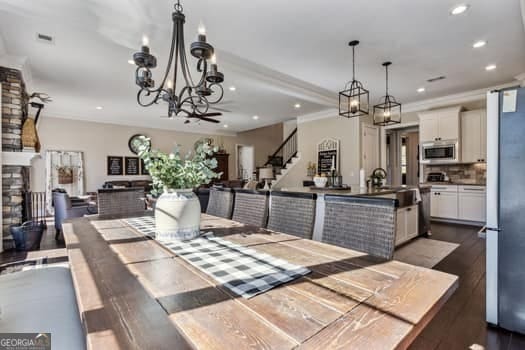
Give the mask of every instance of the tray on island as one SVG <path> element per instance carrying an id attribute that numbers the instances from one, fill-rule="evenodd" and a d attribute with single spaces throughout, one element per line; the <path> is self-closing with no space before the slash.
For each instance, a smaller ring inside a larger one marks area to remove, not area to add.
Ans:
<path id="1" fill-rule="evenodd" d="M 313 190 L 351 190 L 351 186 L 345 185 L 341 185 L 343 186 L 330 186 L 322 187 L 310 186 L 310 189 Z"/>

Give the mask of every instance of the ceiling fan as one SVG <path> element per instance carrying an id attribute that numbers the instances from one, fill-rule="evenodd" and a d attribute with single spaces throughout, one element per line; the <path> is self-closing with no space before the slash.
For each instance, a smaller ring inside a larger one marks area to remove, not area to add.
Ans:
<path id="1" fill-rule="evenodd" d="M 234 101 L 230 100 L 228 101 L 220 102 L 220 104 L 218 106 L 209 104 L 208 108 L 209 110 L 213 110 L 227 113 L 231 113 L 232 111 L 221 107 L 223 106 L 234 103 Z M 203 107 L 206 105 L 203 103 L 199 104 L 196 105 L 199 107 Z"/>
<path id="2" fill-rule="evenodd" d="M 194 113 L 189 115 L 185 117 L 186 119 L 183 124 L 187 124 L 190 123 L 190 119 L 196 119 L 199 121 L 205 121 L 213 123 L 220 123 L 220 121 L 216 119 L 210 118 L 211 117 L 221 116 L 222 114 L 223 113 L 215 112 L 209 112 L 211 113 L 202 114 L 198 114 Z M 161 116 L 160 118 L 170 119 L 174 119 L 174 117 L 172 116 Z"/>

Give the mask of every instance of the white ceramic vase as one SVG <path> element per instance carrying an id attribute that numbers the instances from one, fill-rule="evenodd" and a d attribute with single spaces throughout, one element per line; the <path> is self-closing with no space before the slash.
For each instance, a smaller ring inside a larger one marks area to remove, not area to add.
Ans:
<path id="1" fill-rule="evenodd" d="M 201 207 L 197 195 L 190 189 L 181 189 L 179 190 L 165 190 L 163 194 L 157 199 L 155 209 L 156 239 L 160 241 L 190 240 L 200 235 L 200 223 Z"/>

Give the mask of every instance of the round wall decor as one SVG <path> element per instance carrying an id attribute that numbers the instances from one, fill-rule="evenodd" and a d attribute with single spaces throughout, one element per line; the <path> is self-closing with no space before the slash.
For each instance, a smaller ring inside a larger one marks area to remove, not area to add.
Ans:
<path id="1" fill-rule="evenodd" d="M 139 150 L 139 146 L 141 142 L 140 138 L 142 137 L 146 137 L 145 135 L 139 134 L 135 134 L 129 139 L 128 144 L 130 151 L 135 154 L 138 154 Z M 148 141 L 148 150 L 151 149 L 151 141 Z"/>

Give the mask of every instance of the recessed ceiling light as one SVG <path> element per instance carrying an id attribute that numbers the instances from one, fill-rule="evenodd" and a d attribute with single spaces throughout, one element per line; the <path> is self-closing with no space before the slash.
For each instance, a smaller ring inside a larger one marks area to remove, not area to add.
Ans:
<path id="1" fill-rule="evenodd" d="M 294 105 L 295 110 L 296 109 L 297 109 L 301 108 L 301 104 L 297 103 Z"/>
<path id="2" fill-rule="evenodd" d="M 487 66 L 484 68 L 488 71 L 491 71 L 496 69 L 498 67 L 494 64 L 491 64 Z"/>
<path id="3" fill-rule="evenodd" d="M 101 106 L 97 106 L 96 108 L 97 110 L 101 110 L 104 108 Z"/>
<path id="4" fill-rule="evenodd" d="M 224 124 L 223 126 L 224 128 L 228 128 L 228 124 Z"/>
<path id="5" fill-rule="evenodd" d="M 474 41 L 473 48 L 479 48 L 483 47 L 488 43 L 484 40 L 480 40 L 475 42 Z"/>
<path id="6" fill-rule="evenodd" d="M 419 93 L 421 93 L 425 92 L 425 88 L 423 87 L 421 87 L 417 89 L 418 94 Z"/>
<path id="7" fill-rule="evenodd" d="M 134 60 L 131 59 L 127 61 L 129 64 L 134 65 L 135 64 Z"/>
<path id="8" fill-rule="evenodd" d="M 234 86 L 230 86 L 229 89 L 231 91 L 236 91 L 236 87 Z"/>
<path id="9" fill-rule="evenodd" d="M 467 4 L 460 4 L 451 9 L 450 13 L 452 14 L 450 15 L 459 15 L 467 11 L 468 10 L 470 6 Z"/>
<path id="10" fill-rule="evenodd" d="M 254 120 L 258 120 L 259 118 L 259 116 L 255 115 L 252 117 Z"/>

